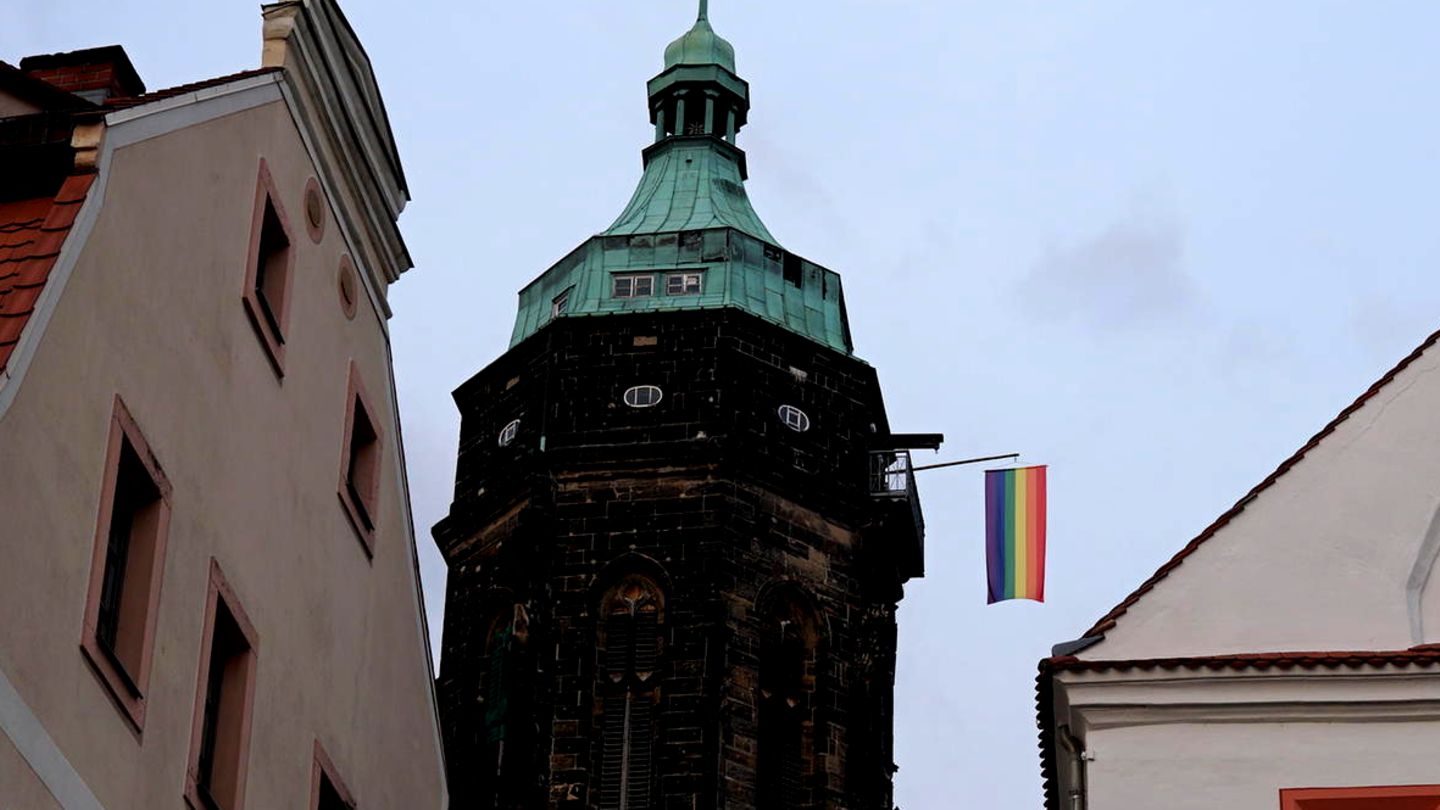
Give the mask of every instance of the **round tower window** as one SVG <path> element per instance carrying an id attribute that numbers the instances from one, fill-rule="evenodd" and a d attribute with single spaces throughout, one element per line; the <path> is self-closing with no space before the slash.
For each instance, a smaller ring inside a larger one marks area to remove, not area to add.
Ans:
<path id="1" fill-rule="evenodd" d="M 806 432 L 810 426 L 810 419 L 803 411 L 794 406 L 786 404 L 779 407 L 778 415 L 783 424 L 787 427 L 798 432 Z"/>
<path id="2" fill-rule="evenodd" d="M 629 388 L 624 392 L 623 401 L 628 406 L 636 408 L 643 408 L 652 407 L 659 404 L 663 395 L 659 387 L 652 385 L 641 385 Z"/>
<path id="3" fill-rule="evenodd" d="M 516 419 L 507 424 L 500 432 L 498 436 L 497 442 L 499 446 L 504 447 L 510 445 L 517 436 L 520 420 Z"/>

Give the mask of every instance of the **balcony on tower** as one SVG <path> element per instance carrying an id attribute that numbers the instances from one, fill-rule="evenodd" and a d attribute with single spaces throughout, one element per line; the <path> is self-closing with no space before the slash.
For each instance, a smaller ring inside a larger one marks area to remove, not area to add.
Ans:
<path id="1" fill-rule="evenodd" d="M 938 449 L 944 437 L 939 434 L 892 434 L 879 438 L 885 449 L 872 449 L 869 455 L 869 473 L 868 490 L 876 509 L 876 520 L 880 535 L 890 550 L 898 572 L 903 579 L 922 577 L 924 573 L 924 548 L 925 530 L 923 514 L 914 475 L 915 470 L 910 451 L 917 448 Z"/>

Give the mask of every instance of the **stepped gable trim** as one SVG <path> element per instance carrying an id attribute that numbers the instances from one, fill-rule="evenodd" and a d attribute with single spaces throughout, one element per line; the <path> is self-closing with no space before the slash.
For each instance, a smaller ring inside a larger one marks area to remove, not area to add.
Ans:
<path id="1" fill-rule="evenodd" d="M 1139 659 L 1086 660 L 1071 656 L 1059 656 L 1040 660 L 1036 684 L 1036 707 L 1045 810 L 1057 810 L 1061 807 L 1057 766 L 1057 746 L 1054 712 L 1054 682 L 1056 674 L 1062 672 L 1105 672 L 1197 670 L 1213 671 L 1351 669 L 1386 666 L 1427 668 L 1440 666 L 1440 644 L 1425 644 L 1403 650 L 1381 651 L 1304 651 L 1247 653 L 1201 656 Z M 1420 350 L 1434 342 L 1433 335 Z"/>
<path id="2" fill-rule="evenodd" d="M 1202 544 L 1235 518 L 1262 492 L 1270 487 L 1353 414 L 1362 407 L 1440 339 L 1440 330 L 1425 339 L 1417 348 L 1404 358 L 1312 437 L 1297 451 L 1283 462 L 1270 474 L 1164 564 L 1148 579 L 1084 633 L 1083 638 L 1100 636 L 1116 626 L 1118 619 L 1197 549 Z"/>

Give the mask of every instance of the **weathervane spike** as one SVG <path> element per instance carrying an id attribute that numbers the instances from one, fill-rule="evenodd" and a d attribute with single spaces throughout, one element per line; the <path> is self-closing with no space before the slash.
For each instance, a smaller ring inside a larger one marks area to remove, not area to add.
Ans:
<path id="1" fill-rule="evenodd" d="M 699 0 L 699 11 L 697 21 L 708 21 L 708 0 Z"/>

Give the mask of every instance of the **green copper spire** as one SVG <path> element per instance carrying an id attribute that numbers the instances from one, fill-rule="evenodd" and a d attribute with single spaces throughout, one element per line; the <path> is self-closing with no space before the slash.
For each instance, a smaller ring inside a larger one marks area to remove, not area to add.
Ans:
<path id="1" fill-rule="evenodd" d="M 731 227 L 771 244 L 777 243 L 754 210 L 743 187 L 746 174 L 744 153 L 734 145 L 749 112 L 748 85 L 734 73 L 734 48 L 712 31 L 708 19 L 708 0 L 701 0 L 695 26 L 666 49 L 664 71 L 649 83 L 651 118 L 656 127 L 656 144 L 644 152 L 645 172 L 630 202 L 605 235 L 651 233 Z"/>
<path id="2" fill-rule="evenodd" d="M 711 64 L 718 65 L 733 73 L 735 72 L 735 55 L 733 46 L 713 31 L 708 20 L 708 0 L 701 0 L 699 12 L 695 25 L 688 32 L 670 44 L 665 51 L 665 65 L 666 69 L 680 65 L 700 65 Z"/>
<path id="3" fill-rule="evenodd" d="M 649 110 L 656 141 L 643 150 L 644 173 L 628 205 L 612 225 L 571 252 L 521 291 L 520 308 L 511 341 L 513 347 L 559 319 L 624 316 L 629 313 L 716 309 L 741 310 L 849 356 L 853 351 L 838 274 L 783 250 L 756 213 L 743 186 L 747 173 L 745 153 L 737 146 L 737 136 L 748 120 L 750 86 L 735 73 L 734 48 L 710 28 L 707 0 L 701 0 L 695 26 L 666 48 L 662 72 L 648 82 Z"/>

